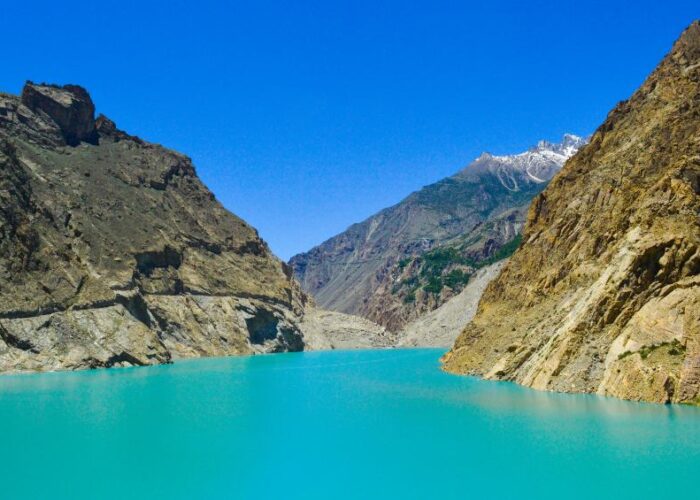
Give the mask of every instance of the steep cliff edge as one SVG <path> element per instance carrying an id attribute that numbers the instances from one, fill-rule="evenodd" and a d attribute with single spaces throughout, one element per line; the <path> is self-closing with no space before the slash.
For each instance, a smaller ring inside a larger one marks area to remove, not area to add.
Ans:
<path id="1" fill-rule="evenodd" d="M 190 158 L 124 133 L 103 115 L 94 120 L 94 106 L 87 92 L 81 87 L 27 84 L 20 97 L 0 93 L 0 371 L 71 369 L 161 363 L 180 357 L 223 355 L 302 349 L 305 345 L 298 325 L 306 300 L 288 267 L 273 256 L 254 229 L 222 207 L 198 178 Z"/>
<path id="2" fill-rule="evenodd" d="M 522 243 L 498 278 L 487 287 L 475 317 L 443 360 L 446 370 L 514 381 L 541 390 L 592 392 L 628 399 L 661 402 L 699 402 L 700 390 L 700 23 L 696 21 L 685 31 L 661 63 L 629 100 L 618 104 L 585 147 L 567 163 L 542 194 L 530 206 Z"/>

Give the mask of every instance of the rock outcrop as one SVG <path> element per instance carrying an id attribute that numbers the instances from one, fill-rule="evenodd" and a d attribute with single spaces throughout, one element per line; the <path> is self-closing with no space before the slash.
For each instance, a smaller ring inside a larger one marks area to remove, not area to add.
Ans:
<path id="1" fill-rule="evenodd" d="M 614 108 L 586 146 L 574 156 L 530 207 L 522 243 L 498 278 L 487 287 L 474 320 L 468 325 L 444 360 L 446 370 L 511 381 L 542 390 L 589 392 L 635 400 L 698 403 L 700 387 L 700 22 L 693 22 L 666 57 L 631 98 Z"/>
<path id="2" fill-rule="evenodd" d="M 94 119 L 94 106 L 86 90 L 76 86 L 26 84 L 21 97 L 0 93 L 0 371 L 49 370 L 163 363 L 182 357 L 240 354 L 304 349 L 304 340 L 299 325 L 307 301 L 287 266 L 275 258 L 253 228 L 223 208 L 198 178 L 190 158 L 122 132 L 105 116 Z"/>
<path id="3" fill-rule="evenodd" d="M 94 116 L 95 108 L 90 96 L 82 87 L 74 85 L 68 85 L 61 87 L 53 85 L 38 85 L 28 82 L 23 89 L 20 102 L 35 114 L 41 116 L 57 125 L 67 145 L 76 146 L 82 142 L 97 144 L 98 138 Z"/>
<path id="4" fill-rule="evenodd" d="M 396 205 L 386 209 L 305 253 L 293 257 L 289 263 L 305 290 L 313 295 L 320 307 L 365 317 L 397 333 L 410 321 L 438 307 L 460 292 L 477 270 L 508 254 L 523 225 L 528 204 L 546 185 L 563 164 L 586 140 L 566 133 L 559 145 L 542 141 L 529 150 L 515 155 L 498 156 L 485 153 L 457 174 L 415 192 Z"/>

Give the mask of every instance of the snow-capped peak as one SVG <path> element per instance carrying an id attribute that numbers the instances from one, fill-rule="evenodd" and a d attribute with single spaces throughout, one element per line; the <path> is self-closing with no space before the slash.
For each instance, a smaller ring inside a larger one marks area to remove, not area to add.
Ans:
<path id="1" fill-rule="evenodd" d="M 541 183 L 549 181 L 559 169 L 563 166 L 567 159 L 574 155 L 588 141 L 580 136 L 566 133 L 560 143 L 553 143 L 545 140 L 539 141 L 535 147 L 519 154 L 498 156 L 484 153 L 477 159 L 477 163 L 487 166 L 488 170 L 497 176 L 504 187 L 512 191 L 519 191 L 522 183 Z"/>
<path id="2" fill-rule="evenodd" d="M 553 143 L 543 140 L 538 142 L 536 146 L 530 151 L 548 151 L 562 155 L 568 158 L 577 152 L 587 141 L 582 137 L 569 133 L 565 133 L 562 138 L 561 142 L 557 143 Z"/>

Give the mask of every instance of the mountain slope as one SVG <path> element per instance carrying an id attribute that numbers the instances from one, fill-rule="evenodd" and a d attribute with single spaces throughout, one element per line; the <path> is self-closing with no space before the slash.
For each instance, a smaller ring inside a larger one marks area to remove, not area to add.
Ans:
<path id="1" fill-rule="evenodd" d="M 441 347 L 448 348 L 452 346 L 459 335 L 475 314 L 479 300 L 489 282 L 495 278 L 502 268 L 506 260 L 501 260 L 478 271 L 460 293 L 451 298 L 436 309 L 423 315 L 412 321 L 401 331 L 396 345 L 400 347 Z"/>
<path id="2" fill-rule="evenodd" d="M 327 311 L 314 308 L 308 308 L 300 325 L 304 334 L 305 350 L 354 349 L 370 349 L 394 347 L 397 343 L 397 337 L 382 327 L 366 319 L 360 317 L 332 311 Z"/>
<path id="3" fill-rule="evenodd" d="M 0 370 L 47 370 L 167 362 L 176 357 L 236 354 L 260 351 L 299 350 L 305 345 L 297 324 L 306 299 L 286 266 L 275 258 L 253 228 L 223 208 L 198 178 L 188 157 L 124 133 L 103 115 L 94 120 L 94 106 L 86 91 L 78 86 L 26 85 L 21 97 L 0 93 L 0 347 Z"/>
<path id="4" fill-rule="evenodd" d="M 617 105 L 586 146 L 568 162 L 543 193 L 532 202 L 521 245 L 498 278 L 487 287 L 475 316 L 444 359 L 447 370 L 509 380 L 543 390 L 590 392 L 630 399 L 663 402 L 699 402 L 700 388 L 700 23 L 695 22 L 686 30 L 662 62 L 630 99 Z"/>
<path id="5" fill-rule="evenodd" d="M 542 142 L 530 150 L 517 155 L 499 156 L 484 154 L 457 174 L 415 192 L 398 204 L 384 210 L 307 252 L 289 260 L 303 288 L 314 296 L 319 305 L 325 308 L 364 316 L 396 332 L 408 321 L 435 308 L 462 289 L 473 272 L 517 236 L 524 221 L 526 208 L 533 196 L 541 191 L 551 177 L 584 141 L 576 136 L 566 134 L 561 144 Z"/>

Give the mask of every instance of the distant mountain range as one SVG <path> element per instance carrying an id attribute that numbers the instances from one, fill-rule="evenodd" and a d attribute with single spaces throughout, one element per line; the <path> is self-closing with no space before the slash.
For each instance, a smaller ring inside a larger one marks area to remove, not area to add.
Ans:
<path id="1" fill-rule="evenodd" d="M 566 133 L 560 143 L 540 142 L 534 147 L 519 154 L 499 156 L 484 153 L 471 164 L 454 175 L 414 192 L 398 204 L 384 210 L 305 253 L 294 256 L 289 262 L 305 290 L 311 293 L 321 307 L 342 312 L 362 315 L 396 332 L 410 320 L 439 306 L 463 288 L 475 270 L 509 254 L 516 247 L 528 204 L 570 157 L 586 142 L 583 138 Z"/>

